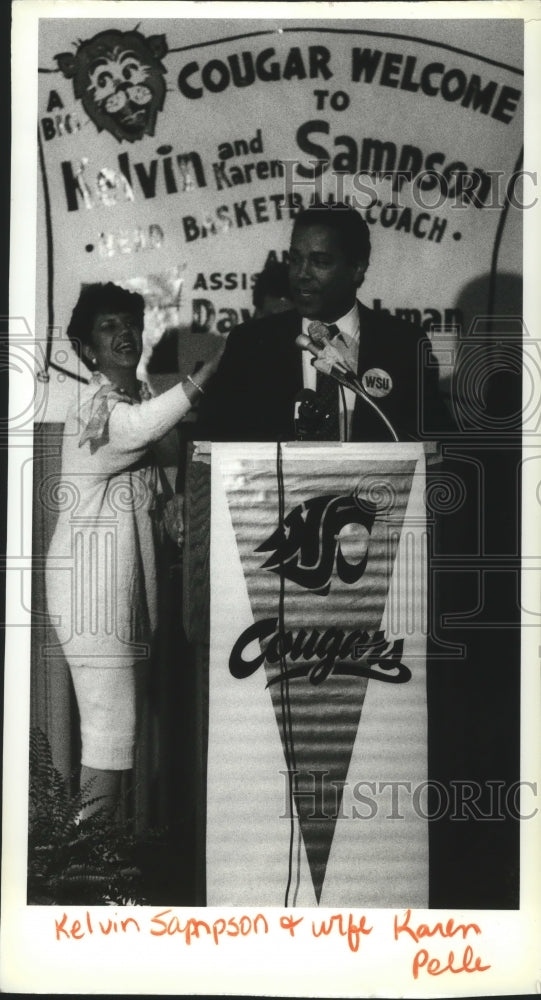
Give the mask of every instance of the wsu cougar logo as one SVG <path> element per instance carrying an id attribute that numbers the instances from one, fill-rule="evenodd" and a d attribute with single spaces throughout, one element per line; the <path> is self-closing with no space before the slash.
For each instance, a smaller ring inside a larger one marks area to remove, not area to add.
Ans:
<path id="1" fill-rule="evenodd" d="M 166 90 L 164 75 L 166 70 L 160 59 L 168 52 L 165 35 L 145 37 L 137 31 L 106 30 L 80 43 L 76 53 L 60 53 L 55 57 L 60 70 L 67 79 L 72 79 L 75 98 L 81 100 L 85 110 L 99 131 L 106 129 L 119 141 L 133 142 L 147 135 L 154 136 L 157 114 L 163 107 Z"/>
<path id="2" fill-rule="evenodd" d="M 273 551 L 263 567 L 279 574 L 282 565 L 284 576 L 305 589 L 323 596 L 328 594 L 335 561 L 338 576 L 344 583 L 352 584 L 358 581 L 366 569 L 368 554 L 368 545 L 378 506 L 368 501 L 360 502 L 352 496 L 325 495 L 311 499 L 294 508 L 284 520 L 284 533 L 278 528 L 254 551 L 261 552 Z M 348 525 L 358 525 L 365 529 L 360 538 L 361 557 L 354 562 L 348 561 L 343 553 L 340 532 Z"/>

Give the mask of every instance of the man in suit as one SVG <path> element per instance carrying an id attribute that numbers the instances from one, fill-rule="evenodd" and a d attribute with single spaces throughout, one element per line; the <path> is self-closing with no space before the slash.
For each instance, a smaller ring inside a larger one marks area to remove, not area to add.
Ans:
<path id="1" fill-rule="evenodd" d="M 312 364 L 313 355 L 296 344 L 299 334 L 312 335 L 314 320 L 326 325 L 334 346 L 358 375 L 365 392 L 387 419 L 387 423 L 369 402 L 347 389 L 336 392 L 338 413 L 329 438 L 356 441 L 392 441 L 391 423 L 398 440 L 427 439 L 452 428 L 452 422 L 438 391 L 438 368 L 427 339 L 415 325 L 373 312 L 357 300 L 357 291 L 362 282 L 370 259 L 369 227 L 356 210 L 341 204 L 309 207 L 296 217 L 292 233 L 289 269 L 291 297 L 295 310 L 242 324 L 230 333 L 220 367 L 201 402 L 199 437 L 211 440 L 270 441 L 327 436 L 318 432 L 318 419 L 311 419 L 299 435 L 307 403 L 302 410 L 300 402 L 308 389 L 313 391 L 309 405 L 324 413 L 329 409 L 328 394 L 320 408 L 319 400 L 325 391 Z"/>

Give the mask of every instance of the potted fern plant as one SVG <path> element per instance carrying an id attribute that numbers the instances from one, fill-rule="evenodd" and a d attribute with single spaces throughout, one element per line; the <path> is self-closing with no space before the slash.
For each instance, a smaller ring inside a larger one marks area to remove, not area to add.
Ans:
<path id="1" fill-rule="evenodd" d="M 142 904 L 146 902 L 142 889 L 142 876 L 133 859 L 136 841 L 129 821 L 117 822 L 99 807 L 86 817 L 83 809 L 92 803 L 89 790 L 71 791 L 71 782 L 63 778 L 54 765 L 47 736 L 37 727 L 30 733 L 30 774 L 27 899 L 29 904 L 98 905 L 110 904 L 119 905 Z"/>

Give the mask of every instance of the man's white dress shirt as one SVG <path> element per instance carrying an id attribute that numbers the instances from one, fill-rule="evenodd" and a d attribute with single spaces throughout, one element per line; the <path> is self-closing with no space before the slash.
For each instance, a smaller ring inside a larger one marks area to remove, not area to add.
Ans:
<path id="1" fill-rule="evenodd" d="M 333 345 L 351 366 L 355 372 L 357 371 L 360 336 L 359 310 L 355 301 L 354 306 L 343 316 L 336 320 L 334 324 L 324 324 L 338 327 L 339 332 L 332 341 Z M 339 391 L 340 433 L 341 440 L 349 440 L 351 430 L 353 413 L 356 397 L 354 392 L 343 386 L 343 394 Z M 303 372 L 303 388 L 316 390 L 317 371 L 312 364 L 314 357 L 308 350 L 303 350 L 302 354 Z M 302 324 L 302 333 L 309 337 L 308 329 L 313 320 L 303 317 Z M 345 424 L 343 404 L 345 398 L 347 423 Z"/>

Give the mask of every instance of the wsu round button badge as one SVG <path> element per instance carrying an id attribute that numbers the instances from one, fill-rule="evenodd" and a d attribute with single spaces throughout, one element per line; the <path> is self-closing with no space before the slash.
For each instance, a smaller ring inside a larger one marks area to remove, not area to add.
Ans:
<path id="1" fill-rule="evenodd" d="M 372 397 L 380 398 L 389 394 L 393 387 L 393 382 L 389 373 L 382 369 L 378 368 L 371 368 L 364 373 L 361 378 L 362 386 L 366 393 Z"/>

